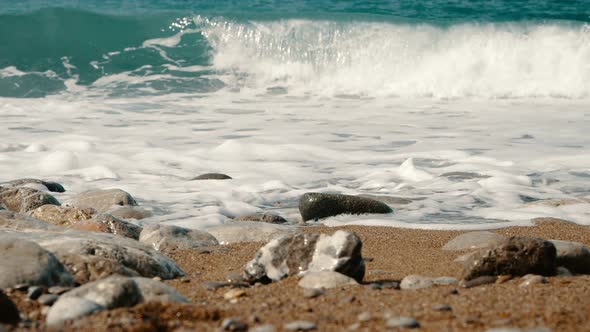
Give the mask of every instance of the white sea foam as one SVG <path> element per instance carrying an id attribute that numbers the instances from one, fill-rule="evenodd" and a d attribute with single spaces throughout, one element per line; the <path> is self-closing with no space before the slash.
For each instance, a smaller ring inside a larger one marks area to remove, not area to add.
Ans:
<path id="1" fill-rule="evenodd" d="M 590 123 L 590 103 L 586 100 L 535 99 L 508 100 L 468 99 L 453 100 L 392 98 L 350 99 L 237 94 L 221 91 L 207 96 L 171 95 L 143 98 L 100 98 L 81 95 L 52 96 L 41 99 L 0 99 L 0 117 L 3 129 L 0 144 L 0 182 L 21 177 L 40 177 L 62 182 L 69 191 L 55 196 L 65 203 L 76 193 L 93 188 L 120 188 L 129 192 L 143 205 L 155 213 L 144 222 L 157 222 L 203 229 L 229 223 L 236 216 L 271 210 L 294 222 L 299 222 L 298 197 L 309 191 L 392 196 L 410 199 L 409 203 L 399 204 L 395 214 L 380 216 L 340 216 L 326 219 L 328 225 L 357 224 L 440 229 L 480 229 L 529 224 L 534 217 L 558 217 L 584 224 L 590 221 L 590 205 L 582 200 L 575 204 L 557 206 L 529 205 L 529 201 L 555 199 L 590 199 L 590 140 L 587 133 Z M 233 181 L 188 181 L 192 177 L 207 172 L 221 172 L 233 176 Z"/>

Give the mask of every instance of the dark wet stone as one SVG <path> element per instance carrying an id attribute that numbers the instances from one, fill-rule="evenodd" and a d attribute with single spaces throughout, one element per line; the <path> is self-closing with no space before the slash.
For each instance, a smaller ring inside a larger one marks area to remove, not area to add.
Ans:
<path id="1" fill-rule="evenodd" d="M 459 284 L 459 286 L 466 288 L 470 288 L 479 286 L 487 284 L 491 284 L 496 282 L 498 278 L 497 276 L 482 276 L 469 280 L 462 280 Z"/>
<path id="2" fill-rule="evenodd" d="M 248 329 L 248 325 L 244 322 L 236 318 L 227 318 L 222 321 L 222 329 L 226 331 L 247 331 Z"/>
<path id="3" fill-rule="evenodd" d="M 16 306 L 12 300 L 0 289 L 0 323 L 7 324 L 17 324 L 20 320 L 20 315 L 18 310 Z"/>
<path id="4" fill-rule="evenodd" d="M 204 173 L 206 174 L 202 174 L 191 179 L 192 180 L 224 180 L 231 179 L 233 178 L 225 174 L 217 173 Z"/>
<path id="5" fill-rule="evenodd" d="M 48 293 L 51 294 L 60 295 L 73 289 L 73 287 L 55 286 L 48 288 Z"/>
<path id="6" fill-rule="evenodd" d="M 490 176 L 480 174 L 471 172 L 462 172 L 459 171 L 455 172 L 451 172 L 445 173 L 440 176 L 443 176 L 449 178 L 449 180 L 454 181 L 460 181 L 474 179 L 480 179 L 489 178 Z"/>
<path id="7" fill-rule="evenodd" d="M 38 286 L 33 286 L 28 288 L 27 297 L 32 300 L 35 300 L 39 298 L 43 293 L 43 288 Z"/>
<path id="8" fill-rule="evenodd" d="M 0 206 L 1 206 L 8 210 L 16 212 L 25 213 L 47 204 L 56 205 L 61 205 L 59 201 L 56 198 L 49 194 L 38 190 L 24 187 L 15 187 L 17 188 L 0 189 Z"/>
<path id="9" fill-rule="evenodd" d="M 389 206 L 381 202 L 372 199 L 356 196 L 338 194 L 316 193 L 305 193 L 300 199 L 299 204 L 299 208 L 303 221 L 312 220 L 317 220 L 328 217 L 343 214 L 367 214 L 371 213 L 378 214 L 392 213 L 393 211 Z"/>
<path id="10" fill-rule="evenodd" d="M 571 273 L 586 274 L 590 274 L 590 250 L 582 243 L 566 241 L 554 240 L 549 241 L 554 244 L 556 248 L 557 260 L 557 265 L 562 266 L 569 270 Z"/>
<path id="11" fill-rule="evenodd" d="M 360 194 L 362 195 L 358 195 L 358 197 L 364 197 L 362 198 L 372 199 L 389 205 L 393 205 L 394 207 L 399 206 L 403 206 L 411 203 L 415 200 L 420 200 L 423 198 L 417 199 L 410 199 L 401 197 L 389 196 L 376 195 L 366 194 Z"/>
<path id="12" fill-rule="evenodd" d="M 30 179 L 20 179 L 14 180 L 1 184 L 2 186 L 7 188 L 20 187 L 25 186 L 31 184 L 36 185 L 40 185 L 44 186 L 48 190 L 52 192 L 56 192 L 61 193 L 65 192 L 64 187 L 60 184 L 55 182 L 39 180 L 40 179 Z"/>
<path id="13" fill-rule="evenodd" d="M 291 275 L 297 275 L 303 272 L 334 271 L 343 274 L 361 283 L 365 272 L 365 265 L 361 253 L 362 243 L 356 234 L 346 231 L 337 231 L 333 235 L 305 233 L 284 236 L 271 241 L 260 249 L 256 254 L 253 260 L 248 263 L 245 268 L 245 276 L 250 282 L 263 281 L 276 281 Z"/>
<path id="14" fill-rule="evenodd" d="M 469 280 L 482 276 L 490 276 L 505 275 L 522 276 L 527 274 L 552 275 L 556 273 L 557 264 L 556 255 L 556 247 L 550 242 L 539 238 L 517 237 L 511 237 L 500 244 L 488 249 L 481 250 L 474 255 L 469 257 L 465 264 L 465 269 L 463 275 L 464 279 Z"/>
<path id="15" fill-rule="evenodd" d="M 72 275 L 67 271 L 54 254 L 46 250 L 34 242 L 21 239 L 0 234 L 0 288 L 14 287 L 19 284 L 52 286 L 55 285 L 72 285 L 74 282 Z"/>
<path id="16" fill-rule="evenodd" d="M 280 216 L 272 213 L 266 212 L 264 213 L 258 213 L 256 214 L 237 217 L 232 220 L 237 221 L 244 221 L 263 222 L 275 224 L 280 224 L 285 223 L 288 221 L 287 220 Z"/>

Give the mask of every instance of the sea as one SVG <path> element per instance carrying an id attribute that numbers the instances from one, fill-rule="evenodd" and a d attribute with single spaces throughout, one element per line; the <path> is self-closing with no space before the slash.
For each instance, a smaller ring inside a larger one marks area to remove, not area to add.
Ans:
<path id="1" fill-rule="evenodd" d="M 590 0 L 373 0 L 22 0 L 0 0 L 0 182 L 29 176 L 61 182 L 68 191 L 55 196 L 64 203 L 84 190 L 115 188 L 126 190 L 155 215 L 142 222 L 171 224 L 198 229 L 234 223 L 232 218 L 260 212 L 275 212 L 296 225 L 301 219 L 298 209 L 299 196 L 309 191 L 386 197 L 397 211 L 386 215 L 342 215 L 309 223 L 336 226 L 353 224 L 431 229 L 484 229 L 531 224 L 534 218 L 553 217 L 590 225 Z M 233 180 L 191 181 L 196 175 L 213 172 L 229 174 Z"/>

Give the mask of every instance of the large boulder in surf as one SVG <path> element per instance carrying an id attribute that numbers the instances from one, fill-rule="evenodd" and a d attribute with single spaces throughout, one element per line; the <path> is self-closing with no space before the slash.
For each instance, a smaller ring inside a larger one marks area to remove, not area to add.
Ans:
<path id="1" fill-rule="evenodd" d="M 105 212 L 112 208 L 119 206 L 136 206 L 137 204 L 134 198 L 128 193 L 120 189 L 108 189 L 104 190 L 92 190 L 81 193 L 77 195 L 71 200 L 70 205 L 72 205 L 80 208 L 84 208 L 88 207 L 93 208 L 99 212 Z"/>
<path id="2" fill-rule="evenodd" d="M 258 250 L 253 260 L 247 263 L 244 272 L 245 278 L 251 282 L 262 281 L 276 281 L 288 276 L 302 274 L 308 272 L 335 271 L 361 282 L 364 276 L 365 270 L 364 260 L 361 254 L 362 242 L 355 233 L 340 230 L 331 235 L 298 233 L 294 235 L 287 235 L 271 241 Z"/>
<path id="3" fill-rule="evenodd" d="M 467 257 L 464 266 L 464 271 L 463 276 L 465 280 L 469 280 L 484 276 L 492 276 L 503 275 L 522 276 L 527 274 L 550 275 L 554 275 L 557 269 L 556 248 L 551 242 L 539 238 L 519 237 L 510 237 L 499 244 L 487 249 L 483 249 Z"/>
<path id="4" fill-rule="evenodd" d="M 24 213 L 47 204 L 56 205 L 61 205 L 59 201 L 56 198 L 49 194 L 35 189 L 23 187 L 5 188 L 0 189 L 0 205 L 6 209 L 16 212 Z"/>
<path id="5" fill-rule="evenodd" d="M 305 193 L 300 199 L 299 204 L 299 208 L 303 221 L 312 220 L 317 220 L 328 217 L 344 214 L 381 214 L 392 213 L 393 211 L 389 206 L 381 202 L 369 198 L 339 194 L 317 193 Z"/>
<path id="6" fill-rule="evenodd" d="M 32 217 L 45 221 L 51 224 L 66 227 L 78 222 L 91 219 L 96 214 L 96 210 L 89 208 L 83 208 L 64 206 L 60 206 L 48 204 L 39 207 L 29 212 Z"/>

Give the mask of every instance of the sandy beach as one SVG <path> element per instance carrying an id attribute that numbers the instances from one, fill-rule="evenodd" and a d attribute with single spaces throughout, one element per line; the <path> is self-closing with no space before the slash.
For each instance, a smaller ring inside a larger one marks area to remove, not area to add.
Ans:
<path id="1" fill-rule="evenodd" d="M 590 331 L 590 324 L 587 319 L 590 309 L 590 276 L 550 277 L 548 283 L 519 287 L 521 278 L 470 288 L 463 288 L 456 285 L 413 290 L 401 290 L 393 288 L 405 276 L 413 274 L 435 277 L 446 276 L 460 278 L 461 265 L 453 261 L 461 252 L 442 251 L 441 247 L 462 231 L 433 231 L 361 226 L 344 228 L 358 234 L 363 242 L 363 255 L 367 262 L 367 272 L 362 285 L 325 290 L 324 294 L 311 298 L 297 285 L 298 277 L 290 277 L 271 284 L 240 288 L 245 292 L 234 301 L 229 301 L 223 297 L 232 288 L 206 289 L 205 284 L 211 281 L 223 281 L 242 271 L 244 266 L 264 243 L 246 243 L 212 247 L 203 253 L 193 250 L 176 251 L 170 256 L 186 271 L 187 276 L 180 279 L 164 281 L 190 299 L 191 304 L 142 304 L 135 307 L 102 312 L 70 323 L 65 327 L 69 330 L 166 331 L 212 331 L 220 329 L 224 318 L 235 318 L 247 324 L 249 328 L 270 324 L 278 331 L 283 331 L 286 323 L 303 320 L 315 323 L 318 331 L 375 331 L 386 330 L 386 318 L 400 315 L 416 318 L 420 324 L 419 331 L 484 331 L 493 328 L 536 328 L 541 332 L 543 327 L 553 331 Z M 511 236 L 527 236 L 576 241 L 590 245 L 590 228 L 556 220 L 546 219 L 538 221 L 535 227 L 517 227 L 495 230 L 499 234 Z M 44 320 L 37 303 L 25 300 L 25 295 L 16 291 L 9 295 L 22 311 L 31 313 L 30 317 Z M 332 233 L 339 228 L 313 227 L 301 228 L 305 232 Z M 45 325 L 33 327 L 34 330 L 46 330 Z"/>

